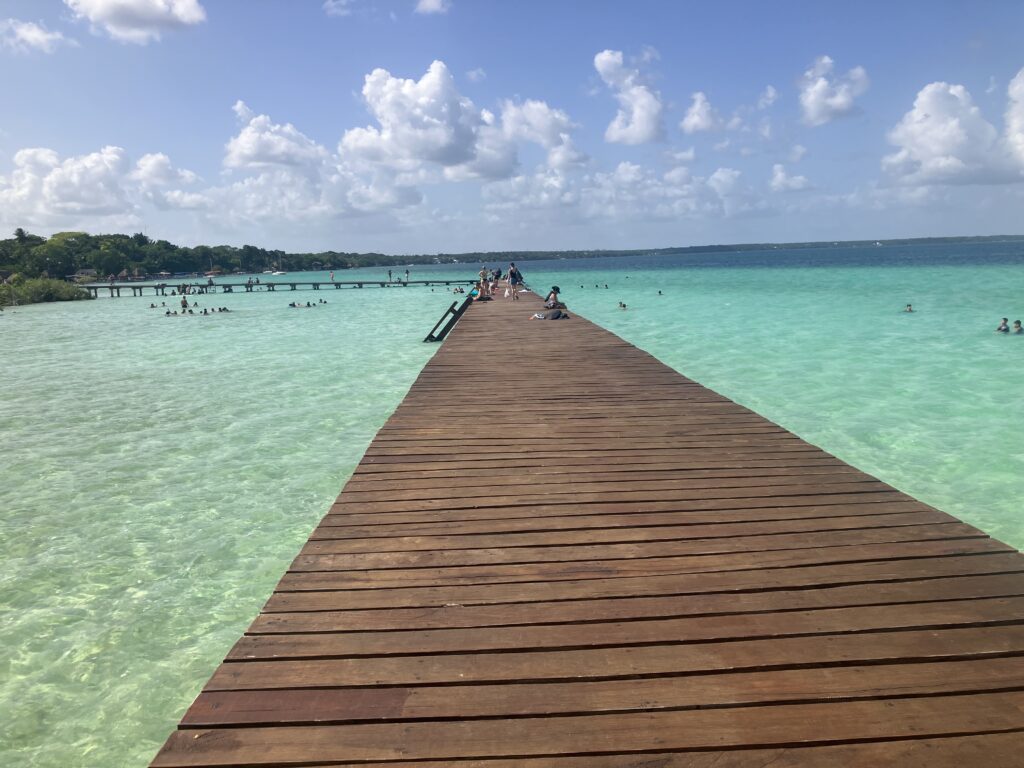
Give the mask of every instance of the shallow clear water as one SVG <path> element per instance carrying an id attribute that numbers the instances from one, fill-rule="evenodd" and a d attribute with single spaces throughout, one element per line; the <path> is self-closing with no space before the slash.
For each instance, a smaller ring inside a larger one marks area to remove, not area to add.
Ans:
<path id="1" fill-rule="evenodd" d="M 386 418 L 436 348 L 421 341 L 451 299 L 412 288 L 195 297 L 201 306 L 230 306 L 232 312 L 211 317 L 167 317 L 148 307 L 152 297 L 27 307 L 0 317 L 6 359 L 0 375 L 0 433 L 2 441 L 0 613 L 5 661 L 0 683 L 0 766 L 145 766 L 212 670 L 255 614 Z M 316 309 L 289 309 L 289 300 L 326 298 Z"/>
<path id="2" fill-rule="evenodd" d="M 199 306 L 230 306 L 231 314 L 171 319 L 148 307 L 152 297 L 29 307 L 0 315 L 5 364 L 0 369 L 0 554 L 0 642 L 5 651 L 0 684 L 0 764 L 44 766 L 144 766 L 239 634 L 244 630 L 387 416 L 435 348 L 420 341 L 453 297 L 438 287 L 199 296 Z M 656 355 L 660 359 L 884 480 L 1019 546 L 1024 545 L 1020 499 L 1024 497 L 1024 411 L 1018 386 L 1024 366 L 1024 338 L 992 333 L 1000 316 L 1024 317 L 1024 246 L 988 245 L 784 252 L 664 259 L 624 259 L 525 263 L 526 279 L 541 290 L 558 283 L 570 307 Z M 432 274 L 470 276 L 477 267 L 412 267 L 413 280 Z M 288 309 L 292 299 L 329 301 L 314 309 Z M 380 277 L 378 269 L 342 275 Z M 900 312 L 911 301 L 918 312 Z"/>

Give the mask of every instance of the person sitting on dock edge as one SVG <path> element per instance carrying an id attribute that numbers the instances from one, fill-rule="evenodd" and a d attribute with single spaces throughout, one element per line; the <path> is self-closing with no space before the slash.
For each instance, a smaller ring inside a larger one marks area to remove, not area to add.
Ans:
<path id="1" fill-rule="evenodd" d="M 560 293 L 560 289 L 557 285 L 552 287 L 545 299 L 545 308 L 552 309 L 564 309 L 566 305 L 560 301 L 559 295 Z"/>

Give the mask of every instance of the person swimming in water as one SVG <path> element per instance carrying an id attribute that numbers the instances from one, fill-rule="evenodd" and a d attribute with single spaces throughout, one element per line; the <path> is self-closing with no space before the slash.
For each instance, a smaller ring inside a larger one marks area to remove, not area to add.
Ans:
<path id="1" fill-rule="evenodd" d="M 1014 321 L 1012 331 L 1012 333 L 1016 334 L 1020 334 L 1024 333 L 1024 327 L 1022 327 L 1022 321 L 1018 319 Z"/>
<path id="2" fill-rule="evenodd" d="M 904 312 L 909 313 L 915 312 L 914 311 L 911 304 L 907 304 L 905 308 Z"/>
<path id="3" fill-rule="evenodd" d="M 998 333 L 1009 333 L 1008 318 L 1003 317 L 999 325 L 995 330 Z"/>

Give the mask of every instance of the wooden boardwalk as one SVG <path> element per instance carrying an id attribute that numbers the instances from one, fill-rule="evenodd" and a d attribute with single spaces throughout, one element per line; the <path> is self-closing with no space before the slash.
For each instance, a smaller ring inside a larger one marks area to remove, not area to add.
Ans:
<path id="1" fill-rule="evenodd" d="M 244 637 L 234 647 L 153 762 L 153 766 L 387 765 L 391 768 L 645 768 L 791 766 L 1024 766 L 1024 556 L 975 529 L 882 483 L 662 365 L 652 357 L 583 319 L 528 322 L 537 300 L 477 304 L 462 319 L 373 442 L 358 468 Z"/>

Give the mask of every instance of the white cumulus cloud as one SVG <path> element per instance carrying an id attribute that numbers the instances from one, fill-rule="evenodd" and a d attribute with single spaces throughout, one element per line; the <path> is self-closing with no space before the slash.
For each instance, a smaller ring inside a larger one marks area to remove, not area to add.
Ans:
<path id="1" fill-rule="evenodd" d="M 689 163 L 694 161 L 696 157 L 695 148 L 692 146 L 685 150 L 678 150 L 670 151 L 668 154 L 669 159 L 678 163 Z"/>
<path id="2" fill-rule="evenodd" d="M 713 131 L 722 128 L 723 121 L 708 99 L 705 93 L 699 91 L 692 94 L 692 102 L 680 124 L 680 128 L 687 134 L 692 134 L 698 132 Z"/>
<path id="3" fill-rule="evenodd" d="M 778 91 L 769 83 L 759 97 L 757 104 L 757 109 L 762 110 L 766 109 L 775 103 L 778 97 Z"/>
<path id="4" fill-rule="evenodd" d="M 581 194 L 585 212 L 589 218 L 671 220 L 681 217 L 696 218 L 730 216 L 750 209 L 751 200 L 748 192 L 740 182 L 741 172 L 728 168 L 719 168 L 707 177 L 694 176 L 686 168 L 675 168 L 661 175 L 632 163 L 621 163 L 612 173 L 597 173 L 587 179 Z"/>
<path id="5" fill-rule="evenodd" d="M 524 220 L 555 219 L 560 222 L 627 221 L 674 221 L 684 218 L 699 219 L 718 218 L 757 212 L 766 206 L 742 183 L 740 171 L 721 167 L 708 177 L 694 176 L 686 166 L 677 166 L 661 174 L 636 163 L 622 161 L 612 170 L 572 177 L 551 170 L 517 176 L 508 180 L 487 185 L 484 190 L 486 208 L 492 220 L 520 223 Z"/>
<path id="6" fill-rule="evenodd" d="M 161 153 L 146 154 L 133 166 L 123 148 L 107 145 L 96 152 L 63 158 L 55 151 L 47 148 L 27 148 L 15 153 L 12 174 L 0 178 L 0 222 L 51 228 L 123 228 L 138 225 L 138 213 L 144 204 L 152 204 L 161 209 L 205 207 L 206 199 L 201 192 L 183 189 L 199 180 L 193 172 L 174 168 L 169 158 Z"/>
<path id="7" fill-rule="evenodd" d="M 126 184 L 129 165 L 124 149 L 108 145 L 96 152 L 62 159 L 55 150 L 44 148 L 29 148 L 18 151 L 13 158 L 14 168 L 9 177 L 0 177 L 0 217 L 21 226 L 27 223 L 38 226 L 63 226 L 84 221 L 94 222 L 106 218 L 131 214 L 133 207 Z"/>
<path id="8" fill-rule="evenodd" d="M 485 185 L 482 192 L 486 212 L 492 220 L 510 219 L 515 221 L 524 213 L 548 212 L 558 216 L 561 221 L 578 216 L 578 208 L 580 200 L 578 188 L 565 174 L 553 169 L 542 169 L 530 174 L 523 174 Z"/>
<path id="9" fill-rule="evenodd" d="M 913 107 L 888 134 L 889 140 L 898 150 L 882 159 L 882 167 L 892 180 L 905 185 L 988 183 L 1002 183 L 1021 180 L 1024 167 L 1024 70 L 1020 71 L 1008 87 L 1008 104 L 1005 115 L 1005 133 L 1001 135 L 995 126 L 987 121 L 964 86 L 942 82 L 929 83 L 917 94 Z"/>
<path id="10" fill-rule="evenodd" d="M 774 192 L 796 191 L 805 189 L 809 187 L 810 183 L 807 178 L 801 175 L 793 176 L 786 175 L 785 167 L 781 164 L 774 164 L 770 187 Z"/>
<path id="11" fill-rule="evenodd" d="M 236 224 L 280 220 L 309 223 L 406 207 L 420 202 L 421 194 L 412 184 L 404 182 L 392 168 L 356 168 L 308 137 L 291 124 L 276 122 L 268 115 L 254 113 L 244 102 L 238 101 L 233 108 L 243 125 L 225 146 L 224 166 L 240 176 L 227 184 L 204 191 L 219 212 Z"/>
<path id="12" fill-rule="evenodd" d="M 506 135 L 511 138 L 527 140 L 548 147 L 561 143 L 573 126 L 565 111 L 550 108 L 544 101 L 528 100 L 518 103 L 509 100 L 504 102 L 502 108 L 502 122 Z"/>
<path id="13" fill-rule="evenodd" d="M 620 107 L 615 117 L 605 131 L 606 141 L 633 145 L 659 140 L 662 135 L 661 113 L 662 105 L 659 95 L 641 82 L 639 70 L 624 66 L 622 51 L 605 50 L 595 55 L 594 66 L 603 81 L 614 93 Z"/>
<path id="14" fill-rule="evenodd" d="M 450 10 L 452 3 L 448 0 L 418 0 L 414 11 L 419 14 L 445 14 Z"/>
<path id="15" fill-rule="evenodd" d="M 162 153 L 151 153 L 143 156 L 139 159 L 130 175 L 131 179 L 139 182 L 145 188 L 165 187 L 174 184 L 191 184 L 199 179 L 193 172 L 174 168 L 169 157 Z"/>
<path id="16" fill-rule="evenodd" d="M 352 129 L 344 134 L 341 143 L 342 152 L 377 162 L 429 161 L 445 166 L 455 166 L 474 159 L 478 133 L 485 122 L 484 117 L 471 101 L 460 94 L 446 65 L 440 61 L 434 61 L 419 81 L 395 77 L 387 70 L 378 68 L 366 76 L 362 94 L 368 109 L 379 125 Z"/>
<path id="17" fill-rule="evenodd" d="M 160 39 L 161 34 L 165 31 L 201 23 L 206 19 L 204 7 L 196 0 L 63 0 L 78 18 L 87 19 L 94 27 L 105 30 L 112 38 L 122 42 L 141 44 Z"/>
<path id="18" fill-rule="evenodd" d="M 458 91 L 451 73 L 443 62 L 435 60 L 419 80 L 400 78 L 381 68 L 367 75 L 362 93 L 367 106 L 378 125 L 347 130 L 339 143 L 342 157 L 366 163 L 385 165 L 401 171 L 415 171 L 426 164 L 439 167 L 447 178 L 457 180 L 476 178 L 497 179 L 512 176 L 518 163 L 518 142 L 533 142 L 548 150 L 548 165 L 561 167 L 582 162 L 585 158 L 573 148 L 570 132 L 573 126 L 566 113 L 537 100 L 502 102 L 500 117 L 477 106 Z"/>
<path id="19" fill-rule="evenodd" d="M 22 150 L 15 155 L 16 175 L 20 169 L 32 186 L 38 183 L 40 194 L 38 200 L 48 210 L 56 213 L 99 214 L 118 212 L 126 207 L 122 183 L 127 167 L 125 152 L 121 147 L 107 146 L 96 152 L 60 160 L 52 150 Z"/>
<path id="20" fill-rule="evenodd" d="M 854 100 L 868 89 L 869 82 L 866 72 L 863 67 L 857 66 L 840 76 L 833 74 L 834 62 L 829 56 L 820 56 L 814 63 L 811 68 L 804 72 L 799 89 L 799 98 L 805 123 L 814 126 L 820 126 L 840 117 L 854 114 L 857 108 Z"/>
<path id="21" fill-rule="evenodd" d="M 227 143 L 224 165 L 230 168 L 257 168 L 275 166 L 307 167 L 322 162 L 329 154 L 326 149 L 304 135 L 290 123 L 276 124 L 266 115 L 256 115 L 241 101 L 237 101 L 233 108 L 236 114 L 245 124 L 239 133 Z"/>
<path id="22" fill-rule="evenodd" d="M 168 156 L 162 153 L 150 153 L 141 157 L 127 177 L 137 185 L 137 191 L 141 198 L 148 201 L 161 209 L 203 210 L 209 207 L 210 203 L 208 196 L 201 192 L 181 188 L 195 184 L 199 180 L 197 175 L 191 171 L 175 168 Z"/>
<path id="23" fill-rule="evenodd" d="M 1008 104 L 1005 115 L 1006 141 L 1010 151 L 1020 165 L 1024 168 L 1024 68 L 1022 68 L 1011 81 L 1008 87 Z"/>
<path id="24" fill-rule="evenodd" d="M 535 100 L 527 100 L 520 103 L 509 101 L 503 103 L 501 114 L 501 123 L 505 137 L 511 141 L 527 141 L 535 143 L 548 150 L 548 167 L 558 169 L 563 169 L 586 162 L 586 156 L 575 148 L 570 135 L 573 125 L 567 114 L 561 110 L 550 107 L 546 102 Z"/>
<path id="25" fill-rule="evenodd" d="M 0 21 L 0 48 L 5 48 L 20 53 L 39 51 L 46 53 L 53 53 L 61 44 L 76 45 L 75 41 L 65 38 L 61 32 L 47 30 L 44 25 L 10 18 Z"/>
<path id="26" fill-rule="evenodd" d="M 329 15 L 342 17 L 351 15 L 355 4 L 355 0 L 324 0 L 322 8 Z"/>

